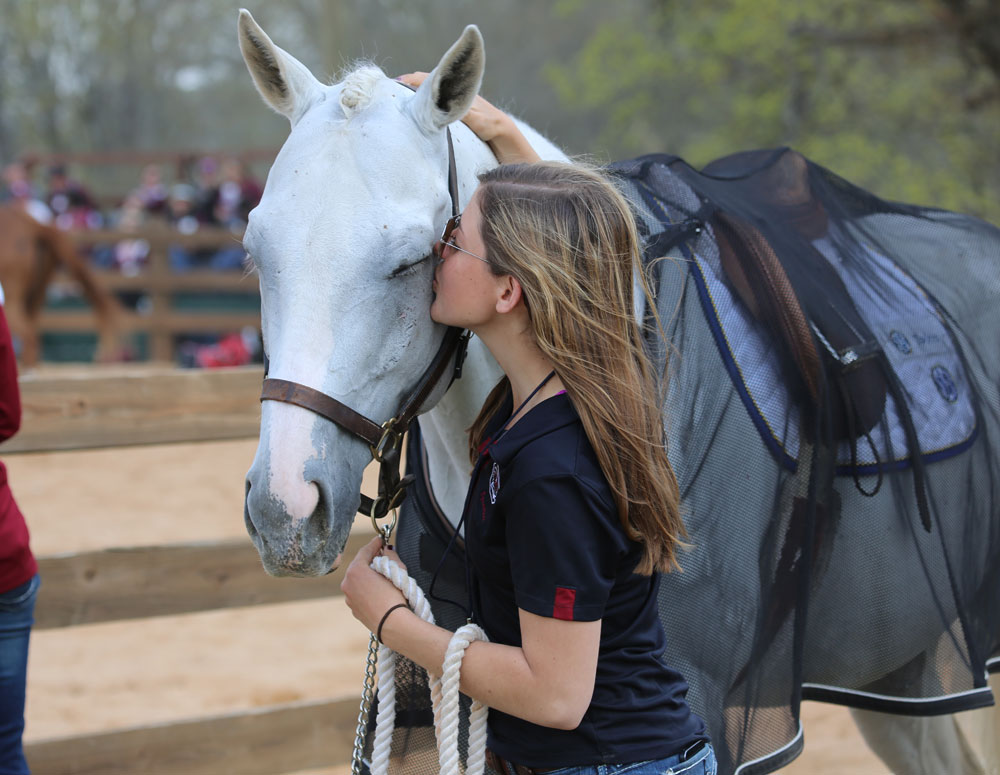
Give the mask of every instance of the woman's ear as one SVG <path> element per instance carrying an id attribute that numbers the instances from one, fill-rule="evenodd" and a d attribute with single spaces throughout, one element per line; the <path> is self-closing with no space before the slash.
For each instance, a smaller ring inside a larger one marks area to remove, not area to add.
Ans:
<path id="1" fill-rule="evenodd" d="M 516 308 L 523 300 L 523 292 L 519 281 L 512 275 L 507 274 L 499 278 L 499 292 L 496 305 L 496 311 L 501 314 L 510 312 Z"/>

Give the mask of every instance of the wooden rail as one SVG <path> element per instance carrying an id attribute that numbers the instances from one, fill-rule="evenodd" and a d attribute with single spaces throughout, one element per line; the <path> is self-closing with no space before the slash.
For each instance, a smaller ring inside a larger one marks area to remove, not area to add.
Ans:
<path id="1" fill-rule="evenodd" d="M 320 702 L 307 702 L 200 719 L 194 721 L 153 725 L 94 735 L 39 742 L 25 748 L 32 772 L 49 775 L 263 775 L 330 766 L 332 751 L 345 751 L 349 761 L 358 714 L 358 698 Z"/>
<path id="2" fill-rule="evenodd" d="M 151 224 L 136 232 L 108 230 L 80 230 L 69 232 L 79 250 L 101 245 L 113 245 L 123 240 L 145 239 L 150 249 L 141 274 L 129 276 L 110 270 L 93 270 L 98 282 L 110 291 L 143 291 L 150 302 L 142 314 L 126 311 L 120 323 L 123 331 L 148 333 L 151 360 L 172 362 L 175 358 L 174 337 L 181 333 L 221 333 L 238 330 L 246 326 L 260 328 L 259 312 L 216 310 L 189 313 L 175 308 L 176 296 L 181 293 L 200 292 L 222 292 L 254 297 L 260 295 L 257 277 L 241 270 L 220 271 L 200 269 L 187 272 L 174 272 L 170 267 L 168 249 L 174 245 L 192 250 L 217 250 L 227 247 L 240 247 L 240 235 L 219 228 L 202 228 L 191 234 L 183 234 L 164 224 Z M 40 317 L 39 325 L 41 332 L 90 332 L 96 330 L 96 318 L 92 311 L 60 310 L 46 309 Z M 73 282 L 63 274 L 56 280 L 58 286 L 71 287 Z"/>
<path id="3" fill-rule="evenodd" d="M 66 371 L 55 370 L 22 375 L 19 381 L 22 401 L 22 427 L 19 433 L 0 447 L 0 454 L 156 443 L 251 438 L 257 435 L 260 418 L 259 396 L 263 372 L 259 366 L 204 370 L 184 370 L 163 366 L 129 367 L 123 366 Z"/>
<path id="4" fill-rule="evenodd" d="M 273 147 L 259 147 L 239 150 L 216 150 L 192 148 L 180 150 L 142 150 L 128 149 L 55 153 L 30 151 L 22 154 L 20 159 L 24 164 L 48 166 L 59 164 L 66 164 L 76 166 L 142 165 L 153 164 L 174 164 L 180 169 L 203 157 L 226 158 L 235 158 L 244 163 L 273 161 L 278 149 Z"/>
<path id="5" fill-rule="evenodd" d="M 34 741 L 25 746 L 31 771 L 48 775 L 196 775 L 266 775 L 349 763 L 357 717 L 358 697 L 286 704 L 235 713 L 84 735 Z M 20 380 L 24 413 L 21 433 L 0 449 L 0 454 L 116 445 L 256 436 L 259 417 L 259 368 L 204 372 L 146 368 L 26 375 Z M 107 549 L 38 558 L 43 581 L 36 607 L 36 628 L 47 629 L 263 604 L 271 604 L 338 596 L 342 571 L 317 579 L 277 579 L 266 576 L 249 539 L 161 546 Z M 349 557 L 371 536 L 363 534 L 350 537 L 345 551 Z"/>
<path id="6" fill-rule="evenodd" d="M 323 578 L 271 578 L 264 572 L 256 551 L 248 539 L 165 546 L 118 548 L 45 557 L 39 559 L 39 569 L 45 583 L 39 592 L 35 628 L 46 629 L 150 617 L 198 612 L 222 608 L 301 601 L 341 595 L 339 586 L 346 564 Z M 349 537 L 344 557 L 352 557 L 372 536 L 359 534 Z"/>

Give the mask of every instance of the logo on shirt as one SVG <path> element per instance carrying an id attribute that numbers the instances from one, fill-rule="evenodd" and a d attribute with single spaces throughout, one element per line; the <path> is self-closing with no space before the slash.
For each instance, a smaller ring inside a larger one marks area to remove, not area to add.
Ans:
<path id="1" fill-rule="evenodd" d="M 495 504 L 498 494 L 500 486 L 500 475 L 498 463 L 493 462 L 493 464 L 489 481 L 489 491 L 491 502 L 491 504 Z"/>

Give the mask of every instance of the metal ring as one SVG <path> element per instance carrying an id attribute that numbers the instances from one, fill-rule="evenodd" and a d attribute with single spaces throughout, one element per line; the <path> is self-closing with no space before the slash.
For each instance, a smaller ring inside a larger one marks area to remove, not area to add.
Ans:
<path id="1" fill-rule="evenodd" d="M 396 526 L 398 518 L 398 511 L 395 507 L 390 509 L 392 516 L 391 521 L 386 525 L 380 526 L 375 515 L 377 510 L 373 507 L 371 517 L 372 524 L 376 532 L 381 535 L 385 543 L 389 543 L 392 533 Z M 379 497 L 375 502 L 376 504 L 383 498 Z"/>
<path id="2" fill-rule="evenodd" d="M 403 434 L 395 429 L 396 417 L 382 424 L 383 433 L 378 443 L 370 448 L 373 459 L 377 462 L 382 463 L 384 454 L 387 448 L 392 449 L 398 448 L 401 445 Z"/>
<path id="3" fill-rule="evenodd" d="M 404 499 L 406 495 L 406 488 L 401 486 L 393 494 L 390 499 L 387 507 L 387 511 L 397 509 Z"/>

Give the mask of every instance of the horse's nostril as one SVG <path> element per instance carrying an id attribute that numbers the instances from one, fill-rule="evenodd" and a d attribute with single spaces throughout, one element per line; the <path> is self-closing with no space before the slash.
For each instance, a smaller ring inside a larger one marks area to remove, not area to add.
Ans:
<path id="1" fill-rule="evenodd" d="M 331 517 L 329 510 L 326 506 L 323 488 L 316 482 L 310 482 L 310 484 L 317 489 L 317 503 L 310 520 L 321 536 L 328 536 L 331 528 Z"/>
<path id="2" fill-rule="evenodd" d="M 249 502 L 251 487 L 252 486 L 248 478 L 245 483 L 244 514 L 244 519 L 246 528 L 252 540 L 253 539 L 257 538 L 258 534 L 257 528 L 253 523 L 250 513 Z"/>

